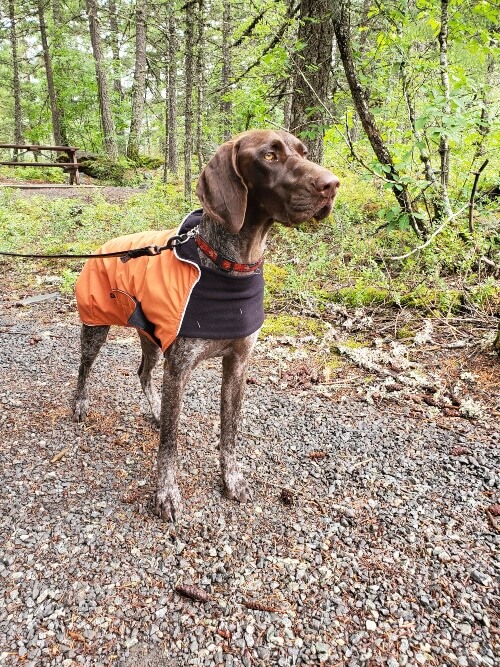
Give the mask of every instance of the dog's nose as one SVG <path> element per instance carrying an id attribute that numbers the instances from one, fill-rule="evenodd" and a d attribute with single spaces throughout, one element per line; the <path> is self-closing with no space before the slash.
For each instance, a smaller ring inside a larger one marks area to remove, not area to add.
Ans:
<path id="1" fill-rule="evenodd" d="M 339 178 L 330 172 L 326 172 L 317 178 L 314 184 L 315 189 L 325 198 L 331 198 L 335 196 L 340 185 L 340 181 Z"/>

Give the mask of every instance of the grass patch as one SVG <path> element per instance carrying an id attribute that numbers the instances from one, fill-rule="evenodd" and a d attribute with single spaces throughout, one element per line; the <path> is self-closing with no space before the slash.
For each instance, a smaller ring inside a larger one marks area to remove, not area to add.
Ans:
<path id="1" fill-rule="evenodd" d="M 62 168 L 26 167 L 0 167 L 0 176 L 9 179 L 39 183 L 54 183 L 56 184 L 69 183 L 69 174 L 65 173 Z"/>
<path id="2" fill-rule="evenodd" d="M 342 303 L 349 306 L 369 306 L 392 302 L 389 290 L 365 285 L 357 285 L 354 287 L 347 287 L 334 291 L 330 295 L 330 299 L 335 302 Z"/>
<path id="3" fill-rule="evenodd" d="M 262 336 L 285 336 L 300 337 L 312 335 L 320 337 L 327 331 L 327 324 L 318 319 L 305 317 L 285 315 L 268 315 L 262 327 Z"/>

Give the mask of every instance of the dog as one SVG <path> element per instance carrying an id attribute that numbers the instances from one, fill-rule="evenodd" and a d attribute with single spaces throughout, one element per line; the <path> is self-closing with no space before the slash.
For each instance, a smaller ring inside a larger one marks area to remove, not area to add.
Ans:
<path id="1" fill-rule="evenodd" d="M 322 220 L 330 214 L 340 183 L 336 175 L 307 159 L 307 149 L 299 139 L 285 131 L 251 130 L 238 135 L 221 146 L 205 167 L 198 181 L 196 193 L 204 209 L 197 212 L 196 227 L 175 237 L 178 242 L 173 253 L 167 250 L 161 256 L 175 256 L 194 271 L 184 291 L 181 305 L 190 322 L 184 330 L 182 319 L 174 333 L 157 335 L 161 326 L 154 321 L 161 309 L 147 284 L 147 276 L 164 276 L 166 272 L 155 272 L 160 256 L 132 259 L 129 264 L 140 263 L 141 292 L 150 296 L 149 312 L 136 293 L 124 296 L 124 290 L 115 287 L 115 302 L 128 298 L 130 303 L 124 321 L 115 322 L 102 315 L 101 319 L 87 321 L 82 315 L 81 358 L 74 404 L 74 421 L 84 421 L 88 408 L 87 381 L 91 367 L 108 334 L 109 325 L 116 323 L 137 327 L 142 349 L 142 358 L 138 373 L 142 388 L 160 428 L 160 438 L 157 461 L 157 484 L 153 510 L 163 520 L 174 521 L 183 507 L 176 477 L 177 435 L 184 390 L 191 372 L 202 360 L 222 356 L 220 463 L 225 497 L 241 502 L 252 500 L 251 490 L 237 464 L 236 440 L 249 360 L 263 320 L 263 293 L 262 260 L 269 231 L 275 221 L 287 227 L 294 227 L 310 219 Z M 234 296 L 224 300 L 231 305 L 241 291 L 243 307 L 236 306 L 237 317 L 219 315 L 218 284 Z M 151 374 L 163 351 L 165 361 L 161 396 L 152 385 Z M 215 286 L 211 296 L 201 291 L 188 314 L 190 299 L 205 277 Z M 140 240 L 147 241 L 154 237 L 132 235 L 118 240 L 129 248 Z M 203 311 L 208 324 L 206 335 L 203 331 L 197 313 Z M 89 259 L 82 273 L 92 270 L 88 266 L 99 260 Z M 243 317 L 245 307 L 252 317 Z M 239 325 L 240 313 L 244 321 Z"/>

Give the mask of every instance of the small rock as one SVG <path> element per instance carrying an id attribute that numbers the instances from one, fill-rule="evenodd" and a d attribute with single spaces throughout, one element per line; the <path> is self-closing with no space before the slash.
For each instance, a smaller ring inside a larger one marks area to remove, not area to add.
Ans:
<path id="1" fill-rule="evenodd" d="M 477 570 L 472 570 L 470 574 L 472 579 L 477 583 L 483 586 L 489 586 L 492 582 L 492 577 L 487 574 L 481 572 Z"/>

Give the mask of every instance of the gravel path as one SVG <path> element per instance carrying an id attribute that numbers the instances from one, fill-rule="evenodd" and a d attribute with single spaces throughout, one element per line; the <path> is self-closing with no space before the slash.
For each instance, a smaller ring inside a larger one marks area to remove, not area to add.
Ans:
<path id="1" fill-rule="evenodd" d="M 0 664 L 30 667 L 118 665 L 128 667 L 347 665 L 432 665 L 494 665 L 498 605 L 494 556 L 499 540 L 494 504 L 499 502 L 497 481 L 498 425 L 482 428 L 462 419 L 455 429 L 444 429 L 424 417 L 416 421 L 403 406 L 384 405 L 383 410 L 359 401 L 335 401 L 313 391 L 285 392 L 276 388 L 266 375 L 266 363 L 257 353 L 247 394 L 241 440 L 242 463 L 255 491 L 255 503 L 239 506 L 220 495 L 217 452 L 219 371 L 216 361 L 198 370 L 189 385 L 181 428 L 180 482 L 185 502 L 185 514 L 175 527 L 160 522 L 149 510 L 157 435 L 149 420 L 136 375 L 140 351 L 129 331 L 118 329 L 99 357 L 93 377 L 91 415 L 84 426 L 71 423 L 69 407 L 77 370 L 78 328 L 74 319 L 56 317 L 56 304 L 41 308 L 8 309 L 0 319 L 0 411 L 2 478 L 0 521 Z M 189 600 L 173 591 L 177 584 L 194 584 L 212 595 L 207 602 Z M 248 601 L 262 608 L 250 610 Z"/>

